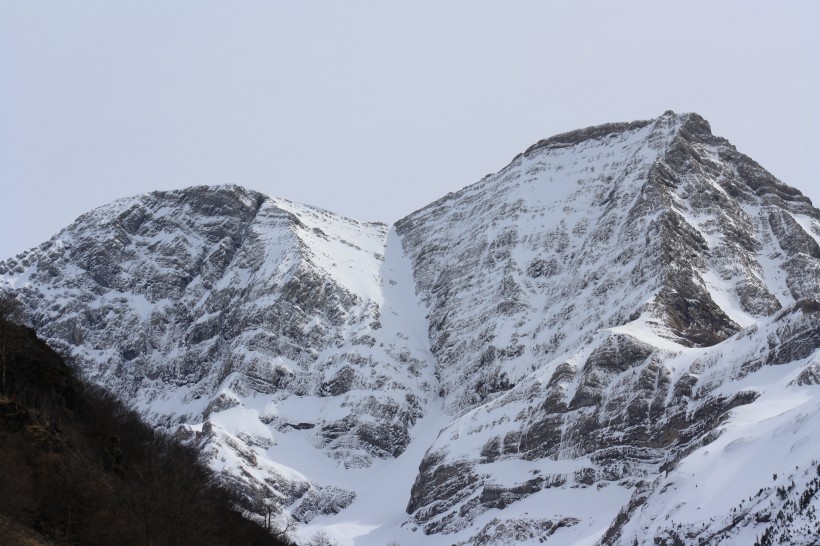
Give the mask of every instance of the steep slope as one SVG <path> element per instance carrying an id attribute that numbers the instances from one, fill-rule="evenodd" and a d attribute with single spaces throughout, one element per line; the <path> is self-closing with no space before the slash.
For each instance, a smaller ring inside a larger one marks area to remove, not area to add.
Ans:
<path id="1" fill-rule="evenodd" d="M 407 217 L 392 227 L 363 223 L 232 186 L 152 193 L 119 201 L 84 216 L 41 247 L 0 264 L 0 286 L 26 303 L 30 322 L 94 380 L 115 390 L 151 421 L 198 445 L 259 513 L 271 501 L 304 524 L 303 537 L 320 528 L 345 543 L 503 544 L 507 543 L 610 544 L 740 541 L 765 534 L 808 544 L 817 487 L 809 440 L 816 426 L 820 359 L 820 213 L 800 192 L 783 184 L 718 136 L 699 115 L 666 113 L 654 120 L 603 125 L 552 137 L 527 149 L 504 169 Z M 748 470 L 742 487 L 703 497 L 718 476 L 732 476 L 734 466 Z M 783 429 L 794 431 L 796 448 L 776 439 Z M 766 448 L 772 457 L 754 458 Z"/>
<path id="2" fill-rule="evenodd" d="M 177 429 L 177 435 L 199 444 L 211 457 L 213 466 L 246 493 L 248 506 L 263 511 L 262 504 L 273 499 L 288 506 L 301 521 L 346 507 L 355 497 L 355 491 L 312 481 L 312 477 L 274 462 L 266 453 L 293 442 L 300 451 L 305 440 L 347 468 L 368 467 L 374 459 L 395 457 L 407 448 L 410 427 L 422 414 L 429 386 L 427 346 L 423 328 L 416 339 L 411 317 L 392 277 L 402 272 L 395 238 L 383 224 L 365 224 L 233 186 L 148 194 L 118 201 L 86 214 L 47 243 L 0 266 L 5 284 L 17 289 L 38 332 L 75 361 L 86 377 L 118 393 L 154 424 Z"/>
<path id="3" fill-rule="evenodd" d="M 0 393 L 0 544 L 14 546 L 25 544 L 164 544 L 189 545 L 224 544 L 281 546 L 285 544 L 235 511 L 229 495 L 213 485 L 212 477 L 194 449 L 187 448 L 141 421 L 140 417 L 109 396 L 79 381 L 65 363 L 29 329 L 2 322 L 0 339 L 5 367 L 4 388 L 7 394 Z"/>
<path id="4" fill-rule="evenodd" d="M 817 363 L 818 319 L 815 303 L 820 295 L 820 214 L 803 195 L 783 185 L 712 132 L 700 116 L 667 113 L 654 121 L 602 126 L 554 137 L 531 147 L 505 169 L 398 222 L 397 229 L 413 262 L 417 291 L 430 310 L 430 339 L 446 407 L 455 418 L 425 455 L 407 510 L 426 533 L 457 532 L 467 527 L 489 526 L 470 542 L 491 536 L 507 517 L 528 511 L 543 517 L 518 518 L 520 535 L 564 544 L 601 536 L 633 493 L 719 435 L 733 408 L 752 402 L 771 385 L 742 379 L 753 372 L 782 384 Z M 761 367 L 798 362 L 774 374 Z M 621 517 L 634 517 L 637 500 Z M 621 537 L 614 526 L 606 541 Z"/>

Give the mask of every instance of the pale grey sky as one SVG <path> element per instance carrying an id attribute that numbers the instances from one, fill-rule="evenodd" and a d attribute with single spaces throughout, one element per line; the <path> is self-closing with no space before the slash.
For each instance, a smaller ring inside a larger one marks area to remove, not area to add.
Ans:
<path id="1" fill-rule="evenodd" d="M 785 182 L 820 202 L 820 181 L 813 165 L 820 142 L 820 34 L 817 30 L 820 2 L 685 2 L 390 1 L 270 0 L 224 1 L 0 0 L 0 259 L 40 243 L 89 209 L 120 197 L 153 190 L 229 182 L 366 220 L 393 221 L 504 166 L 518 151 L 551 134 L 604 122 L 652 118 L 667 110 L 700 112 L 723 135 Z"/>

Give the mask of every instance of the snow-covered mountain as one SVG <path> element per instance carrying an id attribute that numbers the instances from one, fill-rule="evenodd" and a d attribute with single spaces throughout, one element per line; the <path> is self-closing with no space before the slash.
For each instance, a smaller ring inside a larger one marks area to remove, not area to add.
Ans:
<path id="1" fill-rule="evenodd" d="M 820 534 L 818 521 L 820 385 L 820 213 L 799 191 L 786 186 L 719 136 L 698 115 L 666 113 L 655 120 L 603 125 L 552 137 L 527 149 L 502 170 L 389 226 L 360 222 L 230 185 L 157 192 L 113 202 L 83 216 L 43 245 L 0 264 L 0 286 L 24 301 L 29 322 L 93 381 L 119 393 L 154 423 L 201 447 L 213 467 L 260 512 L 268 501 L 285 507 L 280 519 L 295 518 L 304 537 L 321 528 L 344 544 L 596 544 L 778 543 L 811 544 Z"/>

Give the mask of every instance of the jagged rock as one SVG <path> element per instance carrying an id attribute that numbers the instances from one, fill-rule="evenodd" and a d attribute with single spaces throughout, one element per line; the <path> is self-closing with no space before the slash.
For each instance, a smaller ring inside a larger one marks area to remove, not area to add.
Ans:
<path id="1" fill-rule="evenodd" d="M 312 490 L 306 495 L 302 499 L 298 507 L 294 510 L 292 514 L 295 519 L 303 523 L 308 523 L 314 518 L 319 515 L 325 515 L 336 514 L 351 504 L 356 497 L 355 492 L 345 490 L 338 488 L 325 488 L 321 494 Z"/>
<path id="2" fill-rule="evenodd" d="M 817 388 L 820 340 L 820 210 L 717 135 L 700 115 L 667 113 L 654 120 L 597 126 L 545 139 L 518 155 L 505 168 L 402 219 L 394 226 L 356 221 L 233 186 L 151 193 L 118 201 L 90 212 L 40 246 L 0 264 L 0 289 L 23 302 L 27 322 L 95 382 L 115 392 L 152 422 L 198 447 L 224 482 L 243 494 L 243 507 L 261 514 L 260 503 L 277 501 L 289 516 L 307 524 L 320 514 L 325 525 L 339 512 L 350 523 L 388 502 L 407 510 L 405 526 L 392 528 L 409 543 L 423 542 L 422 534 L 451 533 L 453 544 L 499 544 L 511 541 L 590 542 L 598 532 L 602 544 L 751 543 L 764 532 L 807 545 L 816 502 L 812 442 L 820 432 Z M 737 465 L 746 475 L 728 482 Z"/>
<path id="3" fill-rule="evenodd" d="M 469 540 L 456 543 L 457 546 L 498 546 L 526 542 L 534 539 L 540 542 L 546 542 L 557 530 L 578 524 L 580 520 L 573 518 L 565 518 L 557 520 L 526 518 L 507 520 L 503 521 L 496 518 L 485 525 L 480 532 L 473 536 Z"/>

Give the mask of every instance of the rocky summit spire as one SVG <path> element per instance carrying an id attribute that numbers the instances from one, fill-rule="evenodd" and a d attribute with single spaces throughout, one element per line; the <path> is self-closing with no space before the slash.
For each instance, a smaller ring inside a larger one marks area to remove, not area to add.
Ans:
<path id="1" fill-rule="evenodd" d="M 233 186 L 149 193 L 95 209 L 37 248 L 0 264 L 0 288 L 21 300 L 40 335 L 73 359 L 89 379 L 116 391 L 150 421 L 201 447 L 215 470 L 245 495 L 248 509 L 261 513 L 273 499 L 310 534 L 314 518 L 337 536 L 357 543 L 500 544 L 531 541 L 671 544 L 684 542 L 743 543 L 747 538 L 787 533 L 793 544 L 811 544 L 817 498 L 815 438 L 820 431 L 820 213 L 798 190 L 785 185 L 718 135 L 700 115 L 668 112 L 653 120 L 602 125 L 550 137 L 528 148 L 501 170 L 390 225 L 361 222 Z"/>

